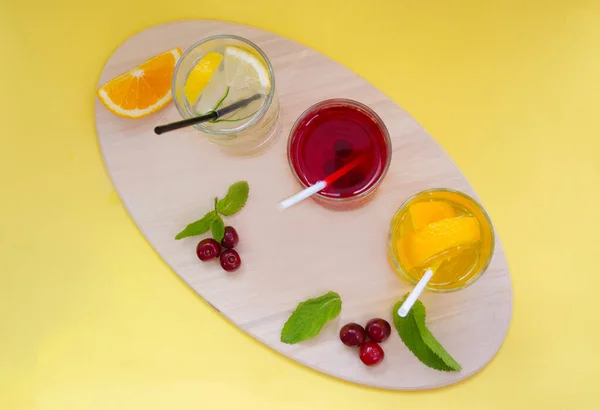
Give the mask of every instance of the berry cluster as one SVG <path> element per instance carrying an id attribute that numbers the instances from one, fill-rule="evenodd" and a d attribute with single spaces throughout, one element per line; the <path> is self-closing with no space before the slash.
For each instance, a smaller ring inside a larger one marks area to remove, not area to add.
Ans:
<path id="1" fill-rule="evenodd" d="M 365 365 L 370 366 L 376 365 L 382 361 L 384 357 L 384 352 L 379 344 L 387 339 L 391 332 L 391 326 L 386 320 L 379 318 L 375 318 L 368 321 L 365 328 L 356 323 L 348 323 L 341 328 L 339 335 L 341 341 L 347 346 L 360 348 L 359 352 L 359 356 L 361 360 Z"/>
<path id="2" fill-rule="evenodd" d="M 239 238 L 235 228 L 226 225 L 223 238 L 220 244 L 214 238 L 207 238 L 200 241 L 197 246 L 196 251 L 198 258 L 203 261 L 207 261 L 219 257 L 221 267 L 226 271 L 231 272 L 237 270 L 241 264 L 241 259 L 237 251 L 233 249 L 239 242 Z"/>

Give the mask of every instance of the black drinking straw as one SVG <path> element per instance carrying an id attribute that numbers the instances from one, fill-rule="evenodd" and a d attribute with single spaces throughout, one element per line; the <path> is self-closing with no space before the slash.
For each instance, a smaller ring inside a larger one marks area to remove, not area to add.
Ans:
<path id="1" fill-rule="evenodd" d="M 196 124 L 212 120 L 215 120 L 228 114 L 247 105 L 253 101 L 258 99 L 262 96 L 260 94 L 256 94 L 251 97 L 241 100 L 230 105 L 203 115 L 155 127 L 154 132 L 159 135 L 163 133 L 175 130 Z"/>

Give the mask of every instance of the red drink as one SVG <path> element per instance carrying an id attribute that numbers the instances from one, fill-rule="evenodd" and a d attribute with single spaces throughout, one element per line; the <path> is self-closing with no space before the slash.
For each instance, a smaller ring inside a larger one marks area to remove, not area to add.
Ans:
<path id="1" fill-rule="evenodd" d="M 302 186 L 310 186 L 325 178 L 359 156 L 365 155 L 359 164 L 345 175 L 317 194 L 322 199 L 334 201 L 363 200 L 375 190 L 387 172 L 391 158 L 391 144 L 387 130 L 381 119 L 367 106 L 351 100 L 335 99 L 321 102 L 313 106 L 303 113 L 292 128 L 288 145 L 288 154 L 291 168 Z"/>

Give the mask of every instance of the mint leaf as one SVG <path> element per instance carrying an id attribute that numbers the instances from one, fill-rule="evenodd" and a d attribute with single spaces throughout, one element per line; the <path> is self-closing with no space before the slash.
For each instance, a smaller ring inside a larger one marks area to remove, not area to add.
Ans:
<path id="1" fill-rule="evenodd" d="M 303 302 L 299 303 L 296 309 L 285 323 L 281 333 L 281 342 L 288 344 L 293 344 L 315 337 L 326 323 L 338 316 L 341 310 L 341 299 L 338 293 L 331 291 L 316 298 L 309 299 Z"/>
<path id="2" fill-rule="evenodd" d="M 418 299 L 411 309 L 414 315 L 414 318 L 420 334 L 424 342 L 431 351 L 437 356 L 452 370 L 461 370 L 462 368 L 460 364 L 453 359 L 450 355 L 436 339 L 426 326 L 425 322 L 426 316 L 426 309 L 422 302 L 421 303 Z"/>
<path id="3" fill-rule="evenodd" d="M 214 219 L 219 215 L 214 211 L 210 211 L 201 219 L 187 225 L 185 229 L 178 234 L 175 238 L 177 240 L 188 237 L 193 236 L 200 235 L 205 233 L 209 230 Z"/>
<path id="4" fill-rule="evenodd" d="M 445 371 L 449 371 L 450 369 L 438 356 L 429 349 L 422 339 L 412 311 L 412 309 L 405 318 L 401 318 L 397 312 L 403 302 L 401 301 L 394 305 L 393 316 L 394 325 L 403 342 L 414 355 L 422 362 L 429 367 L 439 370 Z"/>
<path id="5" fill-rule="evenodd" d="M 249 193 L 249 184 L 245 181 L 238 181 L 230 186 L 226 195 L 223 199 L 219 200 L 216 206 L 216 210 L 221 214 L 227 216 L 233 215 L 241 210 L 246 203 Z"/>
<path id="6" fill-rule="evenodd" d="M 211 228 L 213 237 L 217 242 L 221 242 L 224 236 L 224 231 L 225 229 L 224 222 L 220 216 L 218 215 L 217 214 L 211 224 Z"/>
<path id="7" fill-rule="evenodd" d="M 418 299 L 406 317 L 402 319 L 398 314 L 398 310 L 403 302 L 403 300 L 398 302 L 394 305 L 392 314 L 395 327 L 404 343 L 413 354 L 423 363 L 429 367 L 443 371 L 454 371 L 461 370 L 461 367 L 439 343 L 427 328 L 425 324 L 426 312 L 424 305 Z"/>

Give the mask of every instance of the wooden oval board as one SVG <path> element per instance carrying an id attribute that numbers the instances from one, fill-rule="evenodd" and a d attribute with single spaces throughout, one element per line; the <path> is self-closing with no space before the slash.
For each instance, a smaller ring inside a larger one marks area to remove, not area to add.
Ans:
<path id="1" fill-rule="evenodd" d="M 275 146 L 256 158 L 227 156 L 192 128 L 158 136 L 153 133 L 154 126 L 180 119 L 173 104 L 145 119 L 127 120 L 109 113 L 97 99 L 95 109 L 97 133 L 108 172 L 126 208 L 148 241 L 167 263 L 197 293 L 233 323 L 268 346 L 318 371 L 360 384 L 391 389 L 427 389 L 455 383 L 477 372 L 492 359 L 505 339 L 511 315 L 512 293 L 507 263 L 499 240 L 490 268 L 477 283 L 465 290 L 450 294 L 425 294 L 421 297 L 428 310 L 427 322 L 432 332 L 463 367 L 463 371 L 448 373 L 431 370 L 416 359 L 395 333 L 383 344 L 386 360 L 372 369 L 361 364 L 356 350 L 345 347 L 338 339 L 339 328 L 348 321 L 363 323 L 374 316 L 391 320 L 391 308 L 411 287 L 393 272 L 387 261 L 387 233 L 392 216 L 405 199 L 423 189 L 446 186 L 474 195 L 472 188 L 446 153 L 420 125 L 384 94 L 350 70 L 315 51 L 283 37 L 251 27 L 216 21 L 183 21 L 153 27 L 131 37 L 116 50 L 104 67 L 99 85 L 155 55 L 178 46 L 183 51 L 197 41 L 213 34 L 230 33 L 250 39 L 265 51 L 273 65 L 281 108 L 282 133 Z M 387 176 L 376 196 L 361 209 L 343 212 L 328 211 L 310 199 L 280 214 L 275 204 L 300 189 L 289 169 L 286 153 L 287 136 L 294 121 L 311 104 L 332 97 L 352 98 L 368 105 L 380 115 L 388 127 L 393 143 L 393 159 Z M 212 197 L 224 195 L 229 184 L 242 179 L 249 180 L 251 195 L 245 209 L 225 222 L 234 225 L 242 238 L 238 248 L 244 264 L 235 274 L 226 274 L 217 263 L 200 263 L 194 252 L 199 237 L 177 241 L 173 238 L 184 227 L 211 209 Z M 299 302 L 331 290 L 340 293 L 344 305 L 338 318 L 327 324 L 317 338 L 291 346 L 280 342 L 280 329 Z"/>

